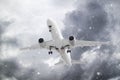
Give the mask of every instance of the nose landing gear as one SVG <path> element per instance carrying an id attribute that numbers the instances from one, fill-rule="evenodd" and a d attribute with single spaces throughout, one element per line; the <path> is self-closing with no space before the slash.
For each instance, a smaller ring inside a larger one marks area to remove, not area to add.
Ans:
<path id="1" fill-rule="evenodd" d="M 50 55 L 54 52 L 51 51 L 49 51 L 48 54 Z"/>

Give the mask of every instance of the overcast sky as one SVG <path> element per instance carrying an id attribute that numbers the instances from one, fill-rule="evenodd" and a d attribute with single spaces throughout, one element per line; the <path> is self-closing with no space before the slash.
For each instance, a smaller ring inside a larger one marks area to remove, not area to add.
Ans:
<path id="1" fill-rule="evenodd" d="M 120 40 L 119 36 L 120 32 L 120 1 L 118 0 L 83 0 L 67 0 L 63 1 L 59 0 L 1 0 L 0 3 L 0 80 L 56 80 L 119 80 L 120 78 Z M 72 59 L 80 60 L 82 64 L 78 65 L 73 65 L 73 66 L 69 68 L 65 66 L 62 65 L 54 67 L 50 67 L 48 63 L 54 62 L 54 61 L 58 60 L 59 55 L 55 51 L 53 55 L 48 55 L 48 50 L 43 50 L 25 51 L 23 52 L 19 51 L 19 47 L 29 46 L 38 42 L 39 37 L 46 39 L 44 40 L 51 40 L 52 38 L 48 31 L 47 27 L 46 22 L 48 18 L 51 18 L 57 22 L 62 33 L 65 38 L 67 38 L 72 35 L 73 35 L 78 39 L 84 40 L 107 41 L 111 41 L 112 46 L 87 47 L 73 49 L 72 54 L 71 52 Z"/>

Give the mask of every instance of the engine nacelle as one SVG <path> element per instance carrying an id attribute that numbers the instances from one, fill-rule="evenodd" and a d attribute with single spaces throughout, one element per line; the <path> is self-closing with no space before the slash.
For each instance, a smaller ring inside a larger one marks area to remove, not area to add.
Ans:
<path id="1" fill-rule="evenodd" d="M 39 43 L 43 43 L 44 41 L 43 37 L 42 39 L 41 37 L 38 41 Z"/>
<path id="2" fill-rule="evenodd" d="M 71 35 L 69 38 L 69 41 L 73 41 L 74 39 L 73 35 L 72 37 Z"/>
<path id="3" fill-rule="evenodd" d="M 75 45 L 75 40 L 77 40 L 73 37 L 75 36 L 70 36 L 69 39 L 69 41 L 72 46 Z"/>

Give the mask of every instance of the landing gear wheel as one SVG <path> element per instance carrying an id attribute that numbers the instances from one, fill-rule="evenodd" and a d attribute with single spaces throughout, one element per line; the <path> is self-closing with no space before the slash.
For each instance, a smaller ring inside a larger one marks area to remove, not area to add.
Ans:
<path id="1" fill-rule="evenodd" d="M 50 33 L 52 30 L 49 30 Z"/>
<path id="2" fill-rule="evenodd" d="M 71 53 L 71 50 L 67 50 L 67 53 Z"/>
<path id="3" fill-rule="evenodd" d="M 54 52 L 50 51 L 48 53 L 49 55 L 53 53 Z"/>

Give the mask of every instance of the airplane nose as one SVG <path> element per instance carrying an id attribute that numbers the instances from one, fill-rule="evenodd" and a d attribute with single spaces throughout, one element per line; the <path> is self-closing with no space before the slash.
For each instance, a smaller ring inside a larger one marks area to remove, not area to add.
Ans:
<path id="1" fill-rule="evenodd" d="M 48 25 L 52 25 L 53 23 L 52 19 L 48 19 L 47 22 Z"/>

